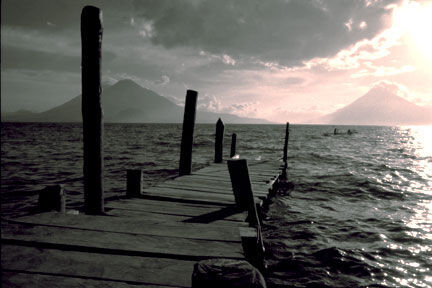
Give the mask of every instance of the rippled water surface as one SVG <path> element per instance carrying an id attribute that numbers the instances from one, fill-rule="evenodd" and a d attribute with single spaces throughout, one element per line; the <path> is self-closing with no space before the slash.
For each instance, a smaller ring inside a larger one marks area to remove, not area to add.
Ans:
<path id="1" fill-rule="evenodd" d="M 312 126 L 292 125 L 290 130 L 288 178 L 291 185 L 289 189 L 273 199 L 263 226 L 266 240 L 268 267 L 268 287 L 432 287 L 432 127 L 337 127 L 344 133 L 350 128 L 354 134 L 333 135 L 334 126 Z M 6 217 L 28 213 L 36 203 L 38 190 L 47 185 L 58 183 L 64 184 L 70 208 L 82 206 L 82 129 L 80 124 L 1 123 L 1 179 L 2 213 Z M 181 124 L 106 124 L 104 142 L 105 176 L 105 191 L 107 197 L 124 194 L 126 184 L 126 169 L 144 168 L 145 185 L 151 185 L 177 175 Z M 229 153 L 230 135 L 236 131 L 238 146 L 237 151 L 242 158 L 264 160 L 281 158 L 285 129 L 284 125 L 225 125 L 225 154 Z M 199 169 L 212 161 L 215 125 L 196 125 L 193 157 L 193 169 Z"/>

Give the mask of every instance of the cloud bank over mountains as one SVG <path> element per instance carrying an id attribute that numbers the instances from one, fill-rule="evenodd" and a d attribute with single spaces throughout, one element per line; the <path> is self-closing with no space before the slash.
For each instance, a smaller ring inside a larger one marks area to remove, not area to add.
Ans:
<path id="1" fill-rule="evenodd" d="M 233 113 L 245 117 L 256 117 L 278 122 L 299 122 L 328 113 L 350 103 L 365 93 L 377 82 L 386 80 L 397 83 L 409 90 L 416 103 L 428 105 L 432 104 L 429 84 L 432 80 L 430 65 L 407 48 L 403 29 L 395 28 L 394 19 L 395 10 L 411 5 L 412 0 L 406 1 L 371 0 L 355 1 L 310 0 L 281 0 L 269 1 L 247 0 L 232 1 L 188 0 L 181 1 L 159 0 L 94 0 L 90 1 L 78 0 L 4 0 L 2 4 L 2 66 L 1 75 L 2 111 L 30 110 L 38 112 L 60 105 L 81 93 L 80 72 L 81 53 L 80 32 L 80 17 L 82 6 L 91 4 L 102 8 L 104 31 L 103 39 L 102 72 L 104 83 L 112 84 L 123 79 L 131 79 L 142 86 L 152 90 L 178 104 L 183 104 L 186 88 L 199 91 L 198 106 L 209 111 Z"/>

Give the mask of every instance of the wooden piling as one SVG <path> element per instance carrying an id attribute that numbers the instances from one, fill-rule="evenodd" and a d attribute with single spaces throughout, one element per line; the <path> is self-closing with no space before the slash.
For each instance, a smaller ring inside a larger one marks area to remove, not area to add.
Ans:
<path id="1" fill-rule="evenodd" d="M 227 160 L 227 162 L 231 181 L 236 204 L 241 209 L 248 210 L 248 216 L 246 220 L 249 222 L 249 226 L 256 228 L 256 236 L 251 238 L 247 237 L 242 237 L 243 245 L 245 251 L 252 251 L 247 253 L 250 257 L 248 260 L 261 270 L 265 270 L 264 255 L 265 250 L 261 230 L 261 226 L 253 194 L 251 181 L 249 175 L 247 161 L 246 159 Z"/>
<path id="2" fill-rule="evenodd" d="M 45 212 L 54 210 L 65 214 L 66 208 L 66 199 L 63 185 L 51 185 L 53 186 L 48 186 L 40 191 L 38 201 L 40 211 Z"/>
<path id="3" fill-rule="evenodd" d="M 214 162 L 217 163 L 221 163 L 223 160 L 223 146 L 224 128 L 224 124 L 220 118 L 219 118 L 216 124 L 215 144 L 215 155 Z"/>
<path id="4" fill-rule="evenodd" d="M 130 197 L 136 197 L 141 195 L 143 186 L 142 183 L 142 170 L 140 169 L 136 169 L 134 170 L 127 170 L 127 186 L 126 195 Z"/>
<path id="5" fill-rule="evenodd" d="M 179 168 L 179 176 L 191 174 L 192 164 L 192 155 L 193 135 L 196 113 L 196 107 L 198 92 L 193 90 L 187 90 L 185 105 L 183 125 L 181 145 L 180 159 Z"/>
<path id="6" fill-rule="evenodd" d="M 236 133 L 233 133 L 232 136 L 231 147 L 230 154 L 230 158 L 234 157 L 236 154 L 236 137 L 237 137 Z"/>
<path id="7" fill-rule="evenodd" d="M 227 162 L 233 191 L 236 204 L 239 209 L 248 211 L 248 220 L 251 226 L 255 226 L 259 224 L 258 216 L 257 213 L 253 194 L 251 181 L 249 175 L 247 163 L 247 159 L 238 159 L 234 160 L 228 160 Z"/>
<path id="8" fill-rule="evenodd" d="M 82 101 L 84 166 L 83 164 L 84 180 L 85 213 L 90 214 L 100 214 L 104 213 L 103 171 L 103 155 L 102 151 L 103 129 L 103 113 L 101 105 L 101 76 L 100 72 L 101 58 L 102 28 L 102 13 L 99 8 L 92 6 L 87 6 L 82 9 L 81 22 L 82 60 L 81 66 L 82 68 Z"/>
<path id="9" fill-rule="evenodd" d="M 289 133 L 289 122 L 287 122 L 286 125 L 286 130 L 284 146 L 283 155 L 283 162 L 287 162 L 288 145 Z"/>

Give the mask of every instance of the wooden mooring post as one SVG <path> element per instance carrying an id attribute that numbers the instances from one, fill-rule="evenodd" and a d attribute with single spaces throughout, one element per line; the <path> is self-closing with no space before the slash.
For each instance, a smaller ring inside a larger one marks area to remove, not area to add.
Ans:
<path id="1" fill-rule="evenodd" d="M 259 222 L 257 213 L 253 194 L 251 181 L 249 175 L 247 163 L 247 159 L 233 159 L 227 161 L 228 168 L 232 185 L 232 187 L 236 204 L 239 209 L 248 211 L 248 219 L 251 226 L 256 226 Z"/>
<path id="2" fill-rule="evenodd" d="M 194 129 L 196 114 L 196 107 L 198 92 L 193 90 L 187 90 L 185 105 L 182 133 L 181 147 L 179 169 L 179 176 L 191 174 L 192 164 L 192 156 L 193 134 Z"/>
<path id="3" fill-rule="evenodd" d="M 214 162 L 217 163 L 221 163 L 223 160 L 223 145 L 224 129 L 224 125 L 223 121 L 219 118 L 216 124 L 215 144 L 215 155 Z"/>
<path id="4" fill-rule="evenodd" d="M 235 133 L 232 134 L 231 147 L 230 154 L 230 158 L 234 157 L 236 154 L 236 142 L 237 134 Z"/>
<path id="5" fill-rule="evenodd" d="M 284 145 L 283 156 L 283 165 L 282 174 L 285 179 L 287 176 L 287 161 L 288 149 L 289 131 L 289 122 L 287 122 L 286 125 L 286 129 Z"/>
<path id="6" fill-rule="evenodd" d="M 102 29 L 102 13 L 99 8 L 92 6 L 87 6 L 82 9 L 81 22 L 82 60 L 81 66 L 82 68 L 82 102 L 84 163 L 83 167 L 84 179 L 84 195 L 85 201 L 84 208 L 86 214 L 104 214 L 103 168 L 103 123 L 102 119 L 103 115 L 101 104 L 101 78 L 100 69 L 101 59 Z"/>
<path id="7" fill-rule="evenodd" d="M 63 185 L 59 184 L 55 185 L 48 186 L 40 191 L 38 201 L 40 211 L 45 212 L 54 210 L 65 214 L 66 208 L 66 199 Z"/>
<path id="8" fill-rule="evenodd" d="M 287 160 L 288 147 L 289 133 L 289 122 L 287 122 L 286 125 L 286 129 L 285 138 L 283 154 L 283 160 L 286 164 Z"/>
<path id="9" fill-rule="evenodd" d="M 256 233 L 251 237 L 242 237 L 244 249 L 247 252 L 249 260 L 260 269 L 264 269 L 264 250 L 265 252 L 261 231 L 261 225 L 256 206 L 252 189 L 252 186 L 248 170 L 247 159 L 233 159 L 227 161 L 233 191 L 236 204 L 240 210 L 248 210 L 248 215 L 247 220 L 250 226 L 256 228 Z"/>
<path id="10" fill-rule="evenodd" d="M 140 169 L 135 169 L 133 170 L 127 170 L 127 186 L 126 195 L 130 197 L 136 197 L 141 195 L 143 186 L 142 181 L 142 170 Z"/>

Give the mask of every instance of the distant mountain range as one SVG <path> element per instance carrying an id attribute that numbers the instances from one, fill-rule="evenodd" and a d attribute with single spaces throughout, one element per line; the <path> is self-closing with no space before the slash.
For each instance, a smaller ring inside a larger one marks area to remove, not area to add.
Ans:
<path id="1" fill-rule="evenodd" d="M 183 119 L 184 108 L 177 105 L 168 99 L 159 95 L 151 90 L 144 88 L 131 80 L 122 80 L 111 86 L 103 90 L 102 97 L 102 102 L 104 114 L 104 122 L 117 123 L 181 123 Z M 2 113 L 1 118 L 2 121 L 31 122 L 82 122 L 81 105 L 81 95 L 80 95 L 61 105 L 44 112 L 38 113 L 22 110 L 10 113 Z M 226 123 L 253 124 L 266 124 L 271 123 L 264 119 L 246 118 L 239 117 L 235 115 L 223 113 L 219 114 L 210 112 L 197 110 L 196 117 L 196 123 L 215 123 L 219 117 Z"/>
<path id="2" fill-rule="evenodd" d="M 376 86 L 363 96 L 346 106 L 332 113 L 310 121 L 308 123 L 314 123 L 346 125 L 425 125 L 432 124 L 432 108 L 419 106 L 412 103 L 398 96 L 385 87 L 381 86 Z M 117 123 L 181 123 L 183 119 L 184 108 L 177 105 L 168 99 L 127 79 L 122 80 L 111 86 L 104 88 L 102 95 L 102 102 L 104 113 L 104 122 Z M 81 94 L 71 100 L 63 104 L 44 112 L 38 113 L 22 110 L 14 112 L 1 114 L 1 121 L 20 122 L 82 122 L 81 105 Z M 219 117 L 226 123 L 253 124 L 269 124 L 268 120 L 260 119 L 239 117 L 235 115 L 224 113 L 216 113 L 197 110 L 196 123 L 215 123 Z"/>
<path id="3" fill-rule="evenodd" d="M 352 103 L 330 114 L 324 116 L 315 121 L 315 123 L 334 124 L 365 125 L 425 125 L 432 124 L 432 108 L 419 106 L 408 101 L 390 91 L 384 87 L 376 86 L 363 96 L 356 100 Z"/>

